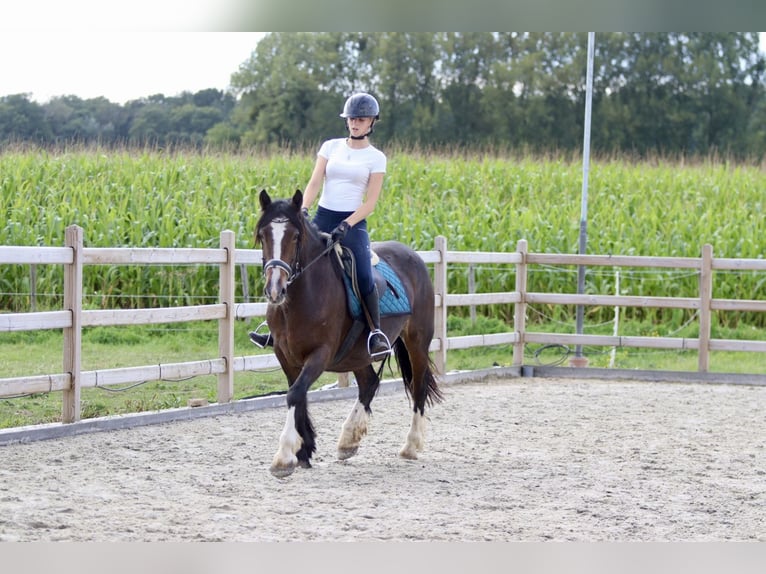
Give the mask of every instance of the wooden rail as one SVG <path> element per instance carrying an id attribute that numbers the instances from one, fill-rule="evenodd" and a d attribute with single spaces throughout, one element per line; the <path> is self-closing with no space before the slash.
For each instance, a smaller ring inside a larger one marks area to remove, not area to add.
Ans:
<path id="1" fill-rule="evenodd" d="M 233 231 L 222 231 L 218 249 L 89 248 L 83 247 L 83 230 L 71 225 L 66 231 L 64 247 L 0 246 L 0 264 L 64 265 L 64 310 L 22 313 L 0 313 L 0 331 L 20 331 L 46 329 L 63 329 L 63 373 L 0 379 L 0 397 L 30 393 L 62 391 L 62 422 L 74 422 L 81 418 L 80 395 L 82 388 L 186 377 L 216 375 L 218 379 L 217 399 L 221 403 L 231 402 L 234 392 L 234 376 L 236 372 L 279 367 L 274 354 L 234 357 L 234 320 L 266 315 L 266 303 L 235 302 L 235 266 L 261 265 L 261 250 L 236 249 Z M 436 237 L 434 250 L 417 252 L 426 263 L 432 265 L 435 294 L 435 335 L 430 348 L 439 374 L 447 371 L 447 351 L 482 346 L 508 344 L 513 345 L 513 366 L 523 366 L 525 344 L 550 344 L 697 350 L 699 372 L 708 372 L 710 351 L 741 351 L 766 353 L 766 341 L 711 339 L 711 314 L 715 310 L 766 312 L 766 301 L 718 299 L 712 297 L 715 270 L 766 271 L 766 259 L 714 259 L 711 245 L 704 245 L 699 258 L 558 254 L 528 253 L 526 240 L 520 240 L 514 253 L 448 251 L 446 237 Z M 218 265 L 220 270 L 218 304 L 131 310 L 86 310 L 82 308 L 83 290 L 82 278 L 84 265 Z M 201 321 L 218 321 L 219 356 L 203 361 L 87 371 L 81 369 L 82 327 Z M 696 310 L 699 316 L 699 338 L 648 337 L 541 333 L 527 331 L 526 325 L 527 307 L 531 304 L 674 308 Z M 535 265 L 632 267 L 690 269 L 699 273 L 699 294 L 685 298 L 527 292 L 528 267 Z M 450 294 L 447 288 L 447 268 L 455 264 L 506 264 L 516 266 L 515 291 L 506 293 Z M 447 311 L 450 306 L 514 304 L 514 330 L 506 333 L 447 337 Z"/>

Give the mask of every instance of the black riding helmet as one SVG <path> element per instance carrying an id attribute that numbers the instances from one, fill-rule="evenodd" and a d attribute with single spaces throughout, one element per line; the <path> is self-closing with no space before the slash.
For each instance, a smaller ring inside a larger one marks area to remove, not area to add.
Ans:
<path id="1" fill-rule="evenodd" d="M 376 99 L 372 96 L 366 93 L 358 93 L 349 97 L 346 101 L 340 117 L 345 119 L 348 118 L 371 117 L 375 119 L 379 119 L 379 105 Z"/>
<path id="2" fill-rule="evenodd" d="M 354 139 L 363 139 L 372 134 L 375 121 L 379 119 L 379 113 L 380 109 L 377 100 L 372 96 L 366 93 L 358 93 L 351 96 L 346 100 L 343 110 L 339 115 L 345 122 L 349 118 L 371 117 L 373 120 L 368 133 L 361 136 L 348 136 Z"/>

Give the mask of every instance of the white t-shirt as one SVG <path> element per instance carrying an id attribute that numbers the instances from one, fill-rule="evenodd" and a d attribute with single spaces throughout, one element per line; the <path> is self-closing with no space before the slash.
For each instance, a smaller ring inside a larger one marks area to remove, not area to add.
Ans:
<path id="1" fill-rule="evenodd" d="M 353 212 L 362 204 L 370 175 L 374 173 L 385 173 L 387 161 L 385 154 L 371 145 L 361 149 L 353 149 L 348 146 L 345 137 L 324 141 L 317 154 L 327 160 L 323 189 L 318 205 L 330 210 L 344 212 Z"/>

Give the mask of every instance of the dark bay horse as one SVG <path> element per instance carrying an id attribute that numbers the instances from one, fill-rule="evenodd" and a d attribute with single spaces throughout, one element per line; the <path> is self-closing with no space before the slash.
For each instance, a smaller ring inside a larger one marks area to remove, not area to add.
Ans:
<path id="1" fill-rule="evenodd" d="M 272 200 L 264 189 L 258 196 L 262 212 L 255 230 L 255 243 L 262 246 L 264 266 L 265 292 L 268 303 L 266 318 L 274 340 L 274 351 L 288 381 L 287 418 L 270 470 L 278 478 L 292 473 L 297 465 L 308 468 L 314 451 L 316 434 L 307 408 L 307 391 L 323 372 L 354 372 L 358 387 L 358 399 L 342 427 L 338 445 L 338 458 L 346 459 L 356 454 L 361 440 L 367 431 L 371 402 L 379 387 L 379 379 L 367 352 L 366 331 L 351 345 L 344 345 L 344 339 L 354 323 L 348 308 L 341 267 L 335 255 L 328 252 L 328 235 L 323 233 L 301 213 L 302 193 L 298 189 L 290 200 Z M 442 400 L 428 351 L 434 332 L 434 291 L 426 264 L 412 249 L 397 241 L 373 243 L 374 252 L 396 272 L 409 299 L 411 312 L 405 315 L 381 317 L 381 327 L 391 342 L 407 394 L 414 406 L 411 426 L 399 456 L 415 460 L 425 441 L 425 406 Z M 347 352 L 338 353 L 343 346 Z"/>

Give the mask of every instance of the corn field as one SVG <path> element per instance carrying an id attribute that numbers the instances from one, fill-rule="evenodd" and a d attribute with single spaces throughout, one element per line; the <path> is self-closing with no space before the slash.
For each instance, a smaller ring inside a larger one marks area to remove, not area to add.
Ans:
<path id="1" fill-rule="evenodd" d="M 266 188 L 274 197 L 287 197 L 307 183 L 313 164 L 313 153 L 204 154 L 185 152 L 95 150 L 64 151 L 6 150 L 0 154 L 0 193 L 4 222 L 0 229 L 0 245 L 62 246 L 65 228 L 73 223 L 82 226 L 87 247 L 217 247 L 222 229 L 234 230 L 239 248 L 253 248 L 252 234 L 258 215 L 257 192 Z M 382 198 L 370 220 L 372 240 L 397 239 L 419 250 L 433 249 L 435 236 L 446 235 L 449 250 L 515 251 L 518 239 L 526 239 L 532 252 L 577 253 L 578 245 L 583 171 L 579 158 L 514 157 L 495 154 L 438 154 L 388 150 L 389 162 Z M 764 211 L 766 180 L 763 168 L 712 160 L 692 163 L 657 160 L 639 164 L 608 158 L 591 162 L 589 181 L 588 253 L 600 254 L 698 257 L 703 243 L 712 243 L 715 257 L 763 258 L 766 251 Z M 163 267 L 101 266 L 85 268 L 85 304 L 92 308 L 130 308 L 215 302 L 219 274 L 216 267 L 171 266 Z M 60 307 L 64 273 L 59 266 L 0 266 L 0 305 L 2 310 L 19 312 Z M 635 269 L 621 271 L 621 294 L 649 296 L 697 296 L 697 273 Z M 716 277 L 715 298 L 763 298 L 765 278 L 755 273 L 734 273 Z M 576 293 L 576 269 L 530 269 L 530 291 Z M 474 268 L 476 292 L 513 291 L 515 278 L 513 265 Z M 615 276 L 609 269 L 590 269 L 587 275 L 587 293 L 614 293 Z M 636 309 L 634 319 L 683 322 L 680 311 Z M 757 328 L 766 326 L 763 315 L 730 313 L 720 320 L 735 328 L 742 321 Z M 450 270 L 449 291 L 463 293 L 468 291 L 468 270 L 455 266 Z M 259 272 L 251 272 L 238 296 L 261 293 Z M 510 321 L 512 307 L 479 308 L 481 314 Z M 612 309 L 589 309 L 589 321 L 608 321 Z M 556 308 L 548 318 L 570 321 L 575 309 Z"/>

